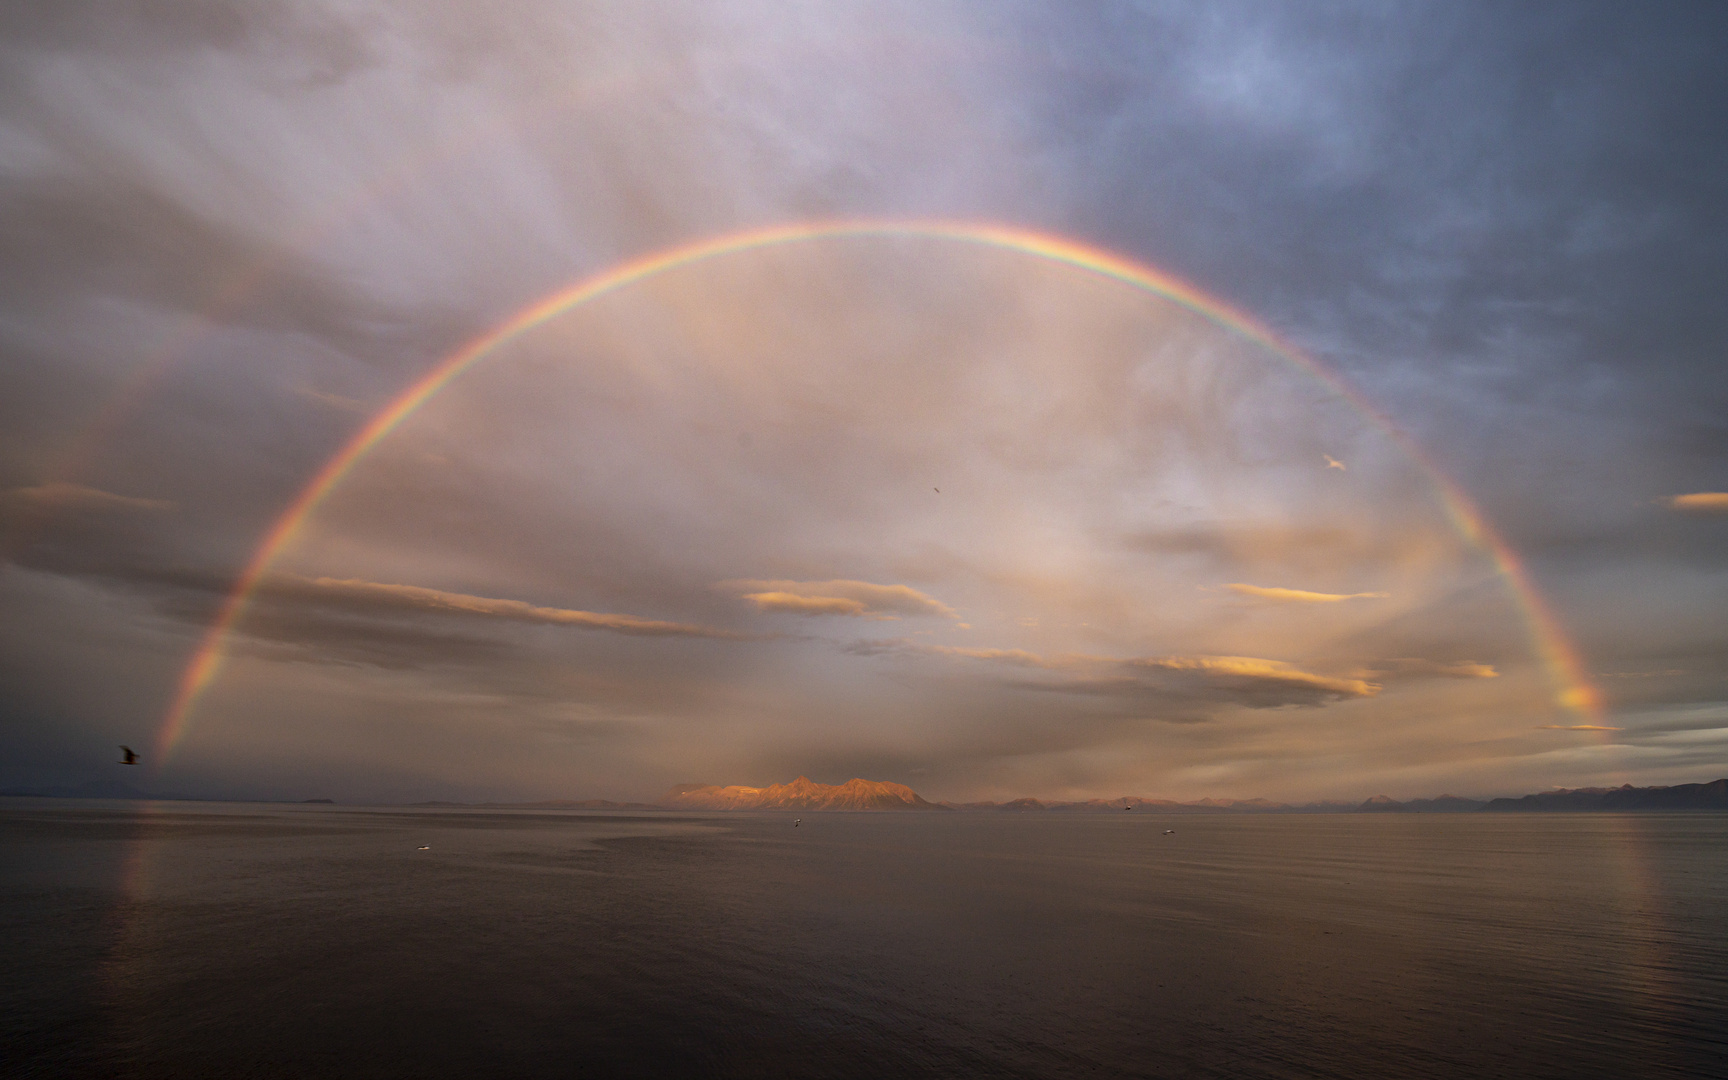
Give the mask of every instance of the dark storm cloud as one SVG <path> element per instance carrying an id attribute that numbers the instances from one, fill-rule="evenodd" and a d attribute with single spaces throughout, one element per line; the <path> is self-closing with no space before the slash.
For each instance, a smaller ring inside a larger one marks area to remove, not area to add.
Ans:
<path id="1" fill-rule="evenodd" d="M 1109 219 L 1187 257 L 1224 263 L 1215 285 L 1267 291 L 1254 306 L 1263 313 L 1304 304 L 1352 304 L 1351 337 L 1399 327 L 1445 345 L 1482 347 L 1523 323 L 1576 334 L 1575 315 L 1616 331 L 1585 360 L 1632 362 L 1621 349 L 1649 350 L 1651 330 L 1705 364 L 1712 352 L 1696 321 L 1717 289 L 1723 210 L 1716 198 L 1724 152 L 1717 128 L 1724 75 L 1715 57 L 1728 17 L 1702 6 L 1677 4 L 1637 11 L 1602 3 L 1536 9 L 1487 4 L 1224 5 L 1197 12 L 1185 5 L 1159 4 L 1132 16 L 1122 9 L 1053 13 L 1039 20 L 1074 91 L 1048 101 L 1051 142 L 1091 156 L 1081 182 L 1123 185 L 1114 192 L 1144 209 Z M 1201 208 L 1200 219 L 1155 212 L 1165 201 Z M 1584 295 L 1611 305 L 1583 312 Z"/>
<path id="2" fill-rule="evenodd" d="M 1719 484 L 1728 431 L 1727 311 L 1717 300 L 1728 283 L 1724 124 L 1728 74 L 1718 60 L 1728 16 L 1710 5 L 1520 7 L 1488 4 L 1225 5 L 1098 9 L 1036 16 L 1056 71 L 1046 103 L 1046 146 L 1064 162 L 1087 231 L 1176 263 L 1341 366 L 1469 486 L 1520 548 L 1591 543 L 1593 563 L 1641 557 L 1654 525 L 1635 508 L 1684 484 Z M 1557 472 L 1551 463 L 1561 447 L 1575 467 Z M 1528 453 L 1532 430 L 1552 452 Z"/>

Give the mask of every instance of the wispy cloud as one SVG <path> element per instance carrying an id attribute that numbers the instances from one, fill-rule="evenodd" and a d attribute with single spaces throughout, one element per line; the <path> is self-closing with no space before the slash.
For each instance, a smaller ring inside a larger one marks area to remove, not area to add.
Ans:
<path id="1" fill-rule="evenodd" d="M 765 580 L 742 579 L 719 582 L 717 588 L 738 594 L 761 610 L 807 615 L 872 616 L 939 616 L 958 619 L 958 612 L 919 590 L 900 584 L 885 585 L 846 579 L 819 581 Z"/>
<path id="2" fill-rule="evenodd" d="M 1275 683 L 1304 688 L 1342 697 L 1366 697 L 1375 695 L 1382 689 L 1378 685 L 1359 678 L 1328 676 L 1307 671 L 1286 662 L 1259 658 L 1234 656 L 1136 658 L 1125 662 L 1133 666 L 1181 672 L 1197 672 L 1215 679 Z"/>
<path id="3" fill-rule="evenodd" d="M 513 621 L 569 626 L 639 636 L 669 636 L 735 639 L 749 636 L 703 625 L 649 619 L 626 614 L 596 612 L 534 605 L 523 601 L 478 596 L 417 586 L 325 577 L 311 578 L 282 574 L 266 583 L 265 590 L 271 594 L 330 599 L 408 610 L 491 617 Z"/>
<path id="4" fill-rule="evenodd" d="M 1728 514 L 1728 492 L 1698 492 L 1676 495 L 1669 500 L 1669 506 L 1678 511 L 1702 514 Z"/>
<path id="5" fill-rule="evenodd" d="M 844 643 L 844 651 L 863 656 L 904 655 L 927 655 L 989 662 L 1015 666 L 1050 669 L 1073 668 L 1087 663 L 1108 662 L 1109 658 L 1069 654 L 1048 658 L 1028 650 L 1008 648 L 988 648 L 936 645 L 905 638 L 878 638 Z"/>
<path id="6" fill-rule="evenodd" d="M 356 399 L 306 386 L 300 386 L 294 392 L 302 397 L 338 411 L 363 415 L 367 410 L 364 403 Z"/>
<path id="7" fill-rule="evenodd" d="M 1375 696 L 1381 689 L 1380 685 L 1352 675 L 1338 676 L 1312 672 L 1283 661 L 1255 657 L 1198 655 L 1194 656 L 1118 657 L 1071 653 L 1046 657 L 1028 650 L 930 645 L 901 638 L 851 643 L 846 650 L 867 656 L 897 653 L 942 656 L 1057 672 L 1066 677 L 1063 681 L 1036 684 L 1029 688 L 1099 694 L 1132 694 L 1152 692 L 1188 697 L 1214 697 L 1250 705 L 1313 704 L 1325 700 Z"/>
<path id="8" fill-rule="evenodd" d="M 1537 726 L 1537 730 L 1587 731 L 1622 731 L 1622 728 L 1613 726 L 1588 724 L 1572 725 L 1561 725 L 1549 724 Z"/>
<path id="9" fill-rule="evenodd" d="M 61 511 L 73 510 L 165 511 L 173 508 L 175 504 L 170 501 L 121 495 L 73 483 L 52 482 L 34 486 L 13 488 L 3 493 L 5 501 L 32 509 Z"/>
<path id="10" fill-rule="evenodd" d="M 854 599 L 826 596 L 804 596 L 782 591 L 771 591 L 744 594 L 742 598 L 755 604 L 759 610 L 785 612 L 804 615 L 826 615 L 863 616 L 868 610 L 867 605 Z"/>
<path id="11" fill-rule="evenodd" d="M 1390 594 L 1383 592 L 1363 592 L 1348 594 L 1336 594 L 1278 587 L 1268 587 L 1242 583 L 1229 583 L 1225 587 L 1241 595 L 1278 602 L 1293 603 L 1336 603 L 1348 600 L 1389 598 Z"/>
<path id="12" fill-rule="evenodd" d="M 926 646 L 927 650 L 936 654 L 1034 667 L 1048 667 L 1053 665 L 1035 653 L 1019 649 L 999 649 L 950 646 Z"/>
<path id="13" fill-rule="evenodd" d="M 1377 661 L 1374 666 L 1375 671 L 1382 674 L 1432 675 L 1452 678 L 1475 679 L 1491 679 L 1499 677 L 1499 672 L 1494 666 L 1467 660 L 1453 661 L 1438 661 L 1422 658 L 1406 657 Z"/>

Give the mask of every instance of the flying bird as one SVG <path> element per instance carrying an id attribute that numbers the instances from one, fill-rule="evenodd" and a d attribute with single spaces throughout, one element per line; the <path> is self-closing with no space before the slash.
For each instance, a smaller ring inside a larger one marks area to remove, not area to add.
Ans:
<path id="1" fill-rule="evenodd" d="M 119 763 L 125 765 L 134 765 L 138 763 L 139 757 L 137 753 L 127 746 L 121 744 L 120 748 L 123 754 L 123 756 Z"/>
<path id="2" fill-rule="evenodd" d="M 1329 454 L 1322 455 L 1326 462 L 1326 468 L 1331 469 L 1336 469 L 1342 471 L 1347 471 L 1347 465 L 1329 455 Z"/>
<path id="3" fill-rule="evenodd" d="M 936 492 L 934 493 L 940 494 L 940 489 L 938 488 L 934 488 L 932 489 Z"/>
<path id="4" fill-rule="evenodd" d="M 795 828 L 801 826 L 801 819 L 795 819 L 793 824 Z"/>

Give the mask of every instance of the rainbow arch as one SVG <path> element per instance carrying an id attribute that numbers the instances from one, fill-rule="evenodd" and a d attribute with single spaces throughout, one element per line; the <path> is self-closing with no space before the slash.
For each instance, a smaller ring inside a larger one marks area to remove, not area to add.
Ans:
<path id="1" fill-rule="evenodd" d="M 1435 480 L 1450 519 L 1463 536 L 1489 553 L 1520 603 L 1537 650 L 1556 689 L 1556 704 L 1580 716 L 1588 726 L 1601 727 L 1602 701 L 1570 641 L 1532 581 L 1522 561 L 1491 526 L 1467 495 L 1388 419 L 1343 380 L 1278 337 L 1250 315 L 1167 273 L 1096 247 L 1035 230 L 997 224 L 937 220 L 843 219 L 778 225 L 727 233 L 638 256 L 579 280 L 523 308 L 443 359 L 371 418 L 311 479 L 264 535 L 199 642 L 179 680 L 157 738 L 157 761 L 165 761 L 183 738 L 200 696 L 220 672 L 226 639 L 277 556 L 290 545 L 317 506 L 373 447 L 448 383 L 496 349 L 581 304 L 666 271 L 727 255 L 803 242 L 852 238 L 900 238 L 945 240 L 1018 253 L 1077 268 L 1162 296 L 1298 366 L 1342 396 L 1420 463 Z"/>

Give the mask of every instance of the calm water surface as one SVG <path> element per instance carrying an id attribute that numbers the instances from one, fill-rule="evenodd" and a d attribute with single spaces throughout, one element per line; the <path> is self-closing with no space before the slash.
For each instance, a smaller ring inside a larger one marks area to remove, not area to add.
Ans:
<path id="1" fill-rule="evenodd" d="M 817 815 L 694 815 L 10 801 L 0 801 L 0 1071 L 9 1076 L 240 1077 L 746 1076 L 751 1077 L 1655 1077 L 1728 1075 L 1728 815 L 1383 815 L 1192 817 L 995 814 Z"/>

